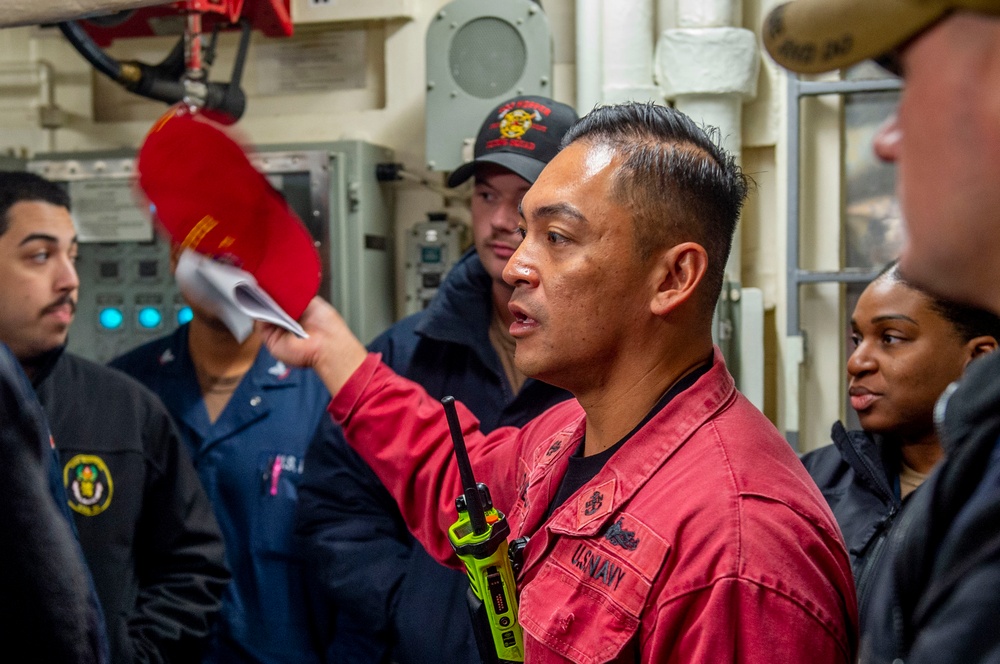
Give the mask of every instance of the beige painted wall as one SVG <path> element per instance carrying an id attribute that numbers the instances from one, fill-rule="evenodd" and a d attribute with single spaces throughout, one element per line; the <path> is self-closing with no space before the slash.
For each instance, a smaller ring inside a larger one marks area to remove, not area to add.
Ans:
<path id="1" fill-rule="evenodd" d="M 782 430 L 796 426 L 788 420 L 794 403 L 801 409 L 801 439 L 804 450 L 827 442 L 830 424 L 841 415 L 844 391 L 839 288 L 811 287 L 802 291 L 803 327 L 809 331 L 799 390 L 791 390 L 785 338 L 786 271 L 785 258 L 787 177 L 784 76 L 763 56 L 757 97 L 744 106 L 742 163 L 759 185 L 746 206 L 743 222 L 742 277 L 744 285 L 762 288 L 767 309 L 765 343 L 765 412 Z M 299 39 L 316 30 L 364 30 L 367 38 L 365 89 L 277 96 L 259 93 L 255 70 L 265 65 L 256 54 L 268 41 L 256 35 L 245 79 L 249 97 L 248 111 L 239 126 L 249 142 L 260 144 L 362 139 L 390 147 L 407 168 L 439 183 L 441 174 L 424 171 L 424 40 L 430 19 L 447 0 L 412 0 L 413 18 L 299 26 Z M 127 95 L 100 79 L 54 28 L 0 28 L 0 152 L 24 156 L 47 151 L 85 151 L 137 146 L 162 106 Z M 802 246 L 805 267 L 835 269 L 840 261 L 840 108 L 838 100 L 827 98 L 804 103 Z M 574 3 L 570 0 L 543 0 L 553 28 L 555 64 L 553 94 L 559 101 L 575 103 Z M 14 85 L 6 72 L 40 60 L 48 61 L 55 70 L 55 101 L 67 114 L 63 129 L 41 130 L 37 120 L 38 91 L 29 85 Z M 436 194 L 415 184 L 401 183 L 397 185 L 396 237 L 430 211 L 445 209 L 445 202 Z M 172 42 L 168 38 L 117 41 L 111 50 L 116 57 L 158 61 Z M 757 31 L 773 0 L 746 0 L 743 9 L 743 27 Z M 227 78 L 236 36 L 225 35 L 214 78 Z M 658 30 L 674 26 L 674 0 L 659 0 Z M 402 312 L 403 282 L 399 269 L 397 306 Z M 464 217 L 464 209 L 452 207 L 454 215 Z"/>

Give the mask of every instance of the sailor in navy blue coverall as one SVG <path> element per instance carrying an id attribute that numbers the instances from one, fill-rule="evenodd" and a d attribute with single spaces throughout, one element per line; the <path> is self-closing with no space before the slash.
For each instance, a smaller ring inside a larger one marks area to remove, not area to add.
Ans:
<path id="1" fill-rule="evenodd" d="M 214 507 L 224 537 L 233 580 L 224 596 L 221 624 L 206 662 L 292 662 L 304 664 L 323 660 L 313 632 L 316 618 L 310 614 L 309 594 L 304 582 L 302 561 L 293 541 L 294 517 L 306 451 L 312 441 L 340 441 L 341 433 L 325 410 L 331 397 L 317 376 L 310 371 L 284 366 L 261 347 L 254 362 L 239 382 L 218 418 L 211 423 L 189 350 L 189 324 L 170 335 L 147 344 L 113 361 L 111 365 L 133 376 L 159 394 L 175 420 Z"/>

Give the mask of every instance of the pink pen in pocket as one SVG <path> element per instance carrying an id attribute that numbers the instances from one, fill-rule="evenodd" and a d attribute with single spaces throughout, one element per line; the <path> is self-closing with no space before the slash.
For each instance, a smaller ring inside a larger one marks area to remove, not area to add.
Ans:
<path id="1" fill-rule="evenodd" d="M 270 496 L 276 496 L 278 491 L 278 484 L 282 468 L 282 455 L 276 455 L 272 465 L 270 477 Z"/>

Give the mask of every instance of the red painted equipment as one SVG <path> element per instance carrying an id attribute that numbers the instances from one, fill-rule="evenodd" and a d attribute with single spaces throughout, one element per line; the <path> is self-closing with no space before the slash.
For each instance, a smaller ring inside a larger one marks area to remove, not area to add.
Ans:
<path id="1" fill-rule="evenodd" d="M 290 16 L 290 0 L 183 0 L 162 5 L 123 12 L 118 18 L 103 19 L 99 21 L 83 21 L 82 26 L 98 46 L 107 47 L 116 39 L 123 38 L 176 34 L 176 29 L 185 16 L 200 14 L 204 31 L 211 32 L 215 27 L 232 28 L 242 19 L 247 20 L 254 29 L 269 37 L 291 36 L 293 29 Z"/>
<path id="2" fill-rule="evenodd" d="M 190 107 L 213 112 L 217 120 L 234 123 L 245 111 L 246 98 L 240 86 L 251 30 L 255 28 L 267 36 L 288 36 L 292 35 L 289 0 L 179 0 L 162 6 L 123 11 L 115 15 L 59 24 L 63 33 L 74 47 L 99 71 L 134 93 L 171 104 L 182 102 Z M 120 63 L 102 50 L 115 39 L 179 33 L 183 35 L 170 53 L 156 66 L 134 61 Z M 230 82 L 222 83 L 208 80 L 209 69 L 214 58 L 217 33 L 225 29 L 241 29 L 241 36 Z M 211 32 L 210 41 L 205 45 L 205 32 Z"/>

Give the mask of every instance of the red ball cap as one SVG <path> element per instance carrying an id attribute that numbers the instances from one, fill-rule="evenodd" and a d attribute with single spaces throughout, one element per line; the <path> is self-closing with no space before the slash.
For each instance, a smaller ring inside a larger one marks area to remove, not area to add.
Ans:
<path id="1" fill-rule="evenodd" d="M 266 178 L 253 168 L 242 148 L 215 124 L 178 108 L 161 118 L 149 132 L 138 154 L 139 185 L 155 209 L 156 216 L 176 243 L 253 274 L 260 286 L 293 318 L 298 319 L 319 288 L 321 273 L 320 258 L 308 230 Z"/>

